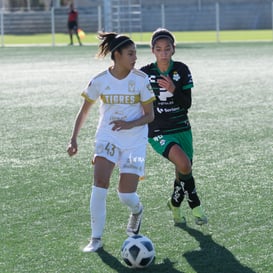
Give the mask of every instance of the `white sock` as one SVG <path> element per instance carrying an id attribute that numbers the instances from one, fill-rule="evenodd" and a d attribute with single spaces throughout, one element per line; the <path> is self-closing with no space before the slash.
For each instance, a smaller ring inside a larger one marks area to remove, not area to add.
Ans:
<path id="1" fill-rule="evenodd" d="M 132 213 L 135 214 L 139 213 L 141 211 L 142 207 L 139 197 L 136 192 L 132 193 L 122 193 L 118 192 L 119 198 L 121 202 L 128 206 Z"/>
<path id="2" fill-rule="evenodd" d="M 108 190 L 103 188 L 93 186 L 91 195 L 90 204 L 91 220 L 92 238 L 101 238 L 103 233 L 104 228 L 106 219 L 106 199 Z"/>

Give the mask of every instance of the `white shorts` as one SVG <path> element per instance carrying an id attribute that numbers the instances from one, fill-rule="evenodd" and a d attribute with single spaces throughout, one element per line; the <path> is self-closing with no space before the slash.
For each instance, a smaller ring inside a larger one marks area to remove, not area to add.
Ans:
<path id="1" fill-rule="evenodd" d="M 109 142 L 101 141 L 95 141 L 95 151 L 93 161 L 94 161 L 96 156 L 103 157 L 117 165 L 120 173 L 126 173 L 135 174 L 141 177 L 144 176 L 145 166 L 146 148 L 147 144 L 144 144 L 127 149 L 121 149 L 114 144 Z"/>

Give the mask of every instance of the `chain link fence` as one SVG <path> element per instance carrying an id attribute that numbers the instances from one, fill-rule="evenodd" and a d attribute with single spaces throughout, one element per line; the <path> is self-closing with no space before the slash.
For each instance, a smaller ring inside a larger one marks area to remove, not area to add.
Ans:
<path id="1" fill-rule="evenodd" d="M 146 4 L 142 0 L 141 9 L 141 19 L 136 22 L 134 16 L 126 16 L 121 12 L 115 16 L 115 20 L 120 19 L 119 29 L 116 29 L 110 12 L 106 13 L 104 5 L 94 5 L 88 8 L 79 8 L 79 22 L 81 27 L 88 33 L 94 33 L 100 30 L 128 33 L 132 31 L 132 24 L 141 24 L 134 29 L 142 30 L 139 32 L 150 32 L 159 27 L 165 27 L 173 31 L 216 31 L 217 41 L 220 41 L 220 32 L 224 30 L 271 30 L 273 35 L 273 1 L 266 0 L 262 1 L 247 2 L 233 1 L 231 3 L 213 2 L 203 3 L 198 5 L 190 3 L 178 6 L 170 3 L 166 4 L 153 5 L 148 0 Z M 52 43 L 54 46 L 54 37 L 55 33 L 67 33 L 67 15 L 68 9 L 63 7 L 49 7 L 46 9 L 39 6 L 30 8 L 16 8 L 7 10 L 3 8 L 0 11 L 1 45 L 5 46 L 5 35 L 19 35 L 48 33 L 52 33 Z"/>

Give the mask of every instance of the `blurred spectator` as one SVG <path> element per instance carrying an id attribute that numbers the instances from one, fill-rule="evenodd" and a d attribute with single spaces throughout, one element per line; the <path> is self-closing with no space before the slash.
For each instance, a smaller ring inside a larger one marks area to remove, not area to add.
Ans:
<path id="1" fill-rule="evenodd" d="M 76 9 L 75 10 L 73 3 L 72 5 L 71 3 L 70 8 L 68 15 L 68 30 L 70 38 L 70 44 L 68 45 L 73 45 L 73 33 L 75 34 L 78 40 L 80 46 L 81 45 L 82 45 L 80 38 L 78 34 L 78 13 Z"/>

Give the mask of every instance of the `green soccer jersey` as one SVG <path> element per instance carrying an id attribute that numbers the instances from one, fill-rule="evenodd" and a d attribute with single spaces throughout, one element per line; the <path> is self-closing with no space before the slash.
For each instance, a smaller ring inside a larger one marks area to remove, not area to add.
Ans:
<path id="1" fill-rule="evenodd" d="M 156 63 L 148 64 L 140 69 L 149 75 L 150 82 L 156 97 L 154 104 L 155 120 L 149 124 L 149 137 L 151 138 L 155 136 L 176 133 L 191 129 L 187 113 L 189 108 L 191 107 L 191 89 L 193 86 L 192 75 L 187 65 L 181 62 L 171 61 L 170 65 L 167 71 L 163 73 L 159 70 Z M 160 75 L 170 76 L 175 85 L 175 91 L 172 93 L 163 88 L 160 88 L 156 80 L 160 78 Z"/>

